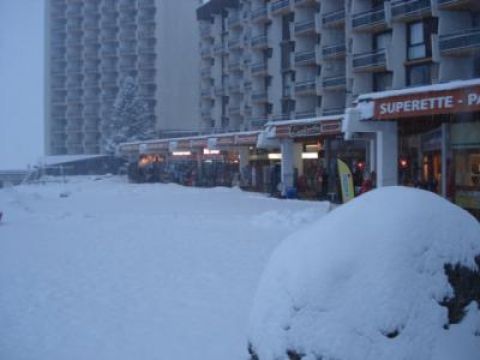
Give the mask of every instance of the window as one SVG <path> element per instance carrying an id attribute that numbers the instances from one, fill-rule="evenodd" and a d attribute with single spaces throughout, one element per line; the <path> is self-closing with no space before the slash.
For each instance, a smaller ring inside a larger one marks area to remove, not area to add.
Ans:
<path id="1" fill-rule="evenodd" d="M 407 53 L 408 60 L 415 60 L 424 58 L 428 58 L 432 56 L 431 39 L 431 35 L 437 32 L 438 27 L 438 23 L 437 18 L 430 18 L 408 24 L 408 38 Z"/>
<path id="2" fill-rule="evenodd" d="M 392 87 L 392 73 L 390 72 L 380 72 L 378 73 L 374 73 L 373 76 L 373 91 L 379 91 L 390 90 Z"/>
<path id="3" fill-rule="evenodd" d="M 424 64 L 409 66 L 407 68 L 407 85 L 412 86 L 427 85 L 432 83 L 432 72 L 433 64 L 429 63 Z"/>

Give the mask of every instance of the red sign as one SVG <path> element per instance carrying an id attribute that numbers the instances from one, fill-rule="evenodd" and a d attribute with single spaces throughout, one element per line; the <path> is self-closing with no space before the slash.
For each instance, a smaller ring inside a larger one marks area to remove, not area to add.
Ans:
<path id="1" fill-rule="evenodd" d="M 422 93 L 415 93 L 375 100 L 374 109 L 374 118 L 380 120 L 385 120 L 425 116 L 463 112 L 480 111 L 480 86 L 471 87 L 453 90 L 441 90 Z"/>
<path id="2" fill-rule="evenodd" d="M 257 141 L 258 134 L 246 134 L 242 135 L 237 135 L 236 140 L 236 144 L 241 145 L 256 145 Z"/>
<path id="3" fill-rule="evenodd" d="M 208 146 L 208 140 L 205 138 L 201 138 L 203 139 L 192 139 L 190 143 L 190 145 L 192 148 L 197 147 L 204 148 Z"/>
<path id="4" fill-rule="evenodd" d="M 233 145 L 234 143 L 234 137 L 232 136 L 226 136 L 222 137 L 217 137 L 217 142 L 216 142 L 218 146 L 227 145 Z"/>

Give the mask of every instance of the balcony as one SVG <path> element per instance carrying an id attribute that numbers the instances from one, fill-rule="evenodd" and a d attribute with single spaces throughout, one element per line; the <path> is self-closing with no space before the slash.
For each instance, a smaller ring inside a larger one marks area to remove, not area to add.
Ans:
<path id="1" fill-rule="evenodd" d="M 324 89 L 334 90 L 339 89 L 344 89 L 346 86 L 346 78 L 344 73 L 343 75 L 325 76 L 323 79 L 322 84 Z"/>
<path id="2" fill-rule="evenodd" d="M 421 17 L 427 14 L 431 13 L 431 0 L 411 0 L 407 1 L 401 0 L 397 0 L 391 3 L 391 13 L 393 19 L 408 19 Z"/>
<path id="3" fill-rule="evenodd" d="M 207 89 L 202 89 L 201 92 L 201 97 L 204 98 L 212 98 L 213 96 L 212 88 L 205 88 Z"/>
<path id="4" fill-rule="evenodd" d="M 235 28 L 241 26 L 241 20 L 238 12 L 233 12 L 228 18 L 228 26 L 231 28 Z"/>
<path id="5" fill-rule="evenodd" d="M 231 106 L 227 109 L 229 110 L 229 114 L 232 115 L 240 115 L 241 110 L 240 106 Z"/>
<path id="6" fill-rule="evenodd" d="M 375 31 L 387 26 L 385 14 L 385 9 L 383 8 L 371 10 L 353 15 L 352 24 L 352 28 L 356 31 Z"/>
<path id="7" fill-rule="evenodd" d="M 267 64 L 264 62 L 260 62 L 251 65 L 251 69 L 252 75 L 257 75 L 255 76 L 262 75 L 263 75 L 267 73 Z"/>
<path id="8" fill-rule="evenodd" d="M 295 34 L 297 35 L 310 34 L 314 34 L 316 33 L 315 22 L 314 20 L 308 20 L 304 21 L 295 23 Z"/>
<path id="9" fill-rule="evenodd" d="M 208 58 L 212 57 L 212 48 L 210 46 L 206 46 L 201 49 L 201 54 L 202 58 Z"/>
<path id="10" fill-rule="evenodd" d="M 212 33 L 211 25 L 203 24 L 201 25 L 200 26 L 200 35 L 203 37 L 209 37 L 213 34 Z"/>
<path id="11" fill-rule="evenodd" d="M 324 27 L 329 28 L 339 27 L 344 25 L 345 21 L 345 12 L 344 8 L 339 10 L 334 11 L 324 14 L 322 17 L 322 23 Z"/>
<path id="12" fill-rule="evenodd" d="M 301 51 L 303 52 L 299 52 L 295 53 L 295 62 L 298 66 L 298 64 L 308 65 L 312 65 L 316 64 L 316 58 L 315 51 Z"/>
<path id="13" fill-rule="evenodd" d="M 478 5 L 480 5 L 477 0 L 437 0 L 438 8 L 441 10 L 469 10 L 473 9 L 478 10 L 480 6 Z"/>
<path id="14" fill-rule="evenodd" d="M 274 14 L 278 14 L 288 12 L 290 11 L 290 0 L 277 0 L 273 2 L 272 2 L 270 6 L 271 13 Z"/>
<path id="15" fill-rule="evenodd" d="M 228 64 L 228 70 L 231 71 L 240 71 L 241 69 L 241 63 L 238 59 L 237 61 L 234 61 Z"/>
<path id="16" fill-rule="evenodd" d="M 321 1 L 313 0 L 295 0 L 295 6 L 305 6 L 314 7 Z"/>
<path id="17" fill-rule="evenodd" d="M 345 43 L 341 43 L 337 44 L 324 46 L 322 49 L 322 52 L 324 59 L 335 59 L 344 57 L 346 53 L 346 48 Z"/>
<path id="18" fill-rule="evenodd" d="M 387 65 L 387 57 L 385 49 L 381 49 L 376 51 L 358 54 L 355 54 L 353 58 L 353 67 L 354 71 L 361 72 L 373 72 L 383 70 L 385 70 Z"/>
<path id="19" fill-rule="evenodd" d="M 236 83 L 233 83 L 228 86 L 230 93 L 240 93 L 241 91 L 241 84 L 238 82 L 234 82 Z"/>
<path id="20" fill-rule="evenodd" d="M 236 49 L 241 48 L 241 42 L 240 38 L 236 38 L 238 39 L 233 39 L 228 41 L 228 45 L 229 49 Z"/>
<path id="21" fill-rule="evenodd" d="M 268 96 L 266 92 L 264 91 L 259 91 L 261 92 L 256 92 L 252 94 L 251 99 L 252 97 L 252 102 L 257 103 L 263 103 L 268 102 Z"/>
<path id="22" fill-rule="evenodd" d="M 250 123 L 252 128 L 256 129 L 263 128 L 266 124 L 269 121 L 265 118 L 261 118 L 263 119 L 250 119 Z"/>
<path id="23" fill-rule="evenodd" d="M 211 70 L 210 68 L 206 68 L 201 70 L 201 76 L 204 78 L 210 78 L 211 76 Z"/>
<path id="24" fill-rule="evenodd" d="M 268 22 L 268 12 L 266 7 L 262 7 L 252 10 L 251 15 L 251 21 L 254 22 Z"/>
<path id="25" fill-rule="evenodd" d="M 224 54 L 226 51 L 224 44 L 217 44 L 219 45 L 215 45 L 213 49 L 214 54 L 218 56 Z"/>
<path id="26" fill-rule="evenodd" d="M 338 115 L 344 114 L 345 110 L 345 108 L 343 107 L 331 107 L 323 109 L 322 114 L 323 116 L 327 116 Z"/>
<path id="27" fill-rule="evenodd" d="M 312 95 L 316 94 L 316 82 L 315 78 L 310 80 L 298 82 L 295 83 L 295 91 L 296 95 L 308 95 L 308 94 Z"/>
<path id="28" fill-rule="evenodd" d="M 305 119 L 314 118 L 317 116 L 314 108 L 309 110 L 299 111 L 295 113 L 295 119 Z"/>
<path id="29" fill-rule="evenodd" d="M 155 8 L 155 0 L 138 0 L 138 5 L 139 9 L 150 9 Z"/>
<path id="30" fill-rule="evenodd" d="M 257 49 L 269 48 L 268 47 L 268 39 L 267 35 L 263 34 L 255 36 L 251 39 L 251 47 Z"/>
<path id="31" fill-rule="evenodd" d="M 138 22 L 141 24 L 154 24 L 155 22 L 155 13 L 144 13 L 138 16 Z"/>
<path id="32" fill-rule="evenodd" d="M 469 54 L 480 49 L 480 28 L 473 28 L 464 30 L 450 34 L 441 36 L 439 42 L 439 46 L 441 54 L 450 55 L 460 55 Z"/>
<path id="33" fill-rule="evenodd" d="M 225 91 L 223 87 L 221 86 L 216 86 L 214 92 L 215 96 L 223 96 L 225 95 Z"/>

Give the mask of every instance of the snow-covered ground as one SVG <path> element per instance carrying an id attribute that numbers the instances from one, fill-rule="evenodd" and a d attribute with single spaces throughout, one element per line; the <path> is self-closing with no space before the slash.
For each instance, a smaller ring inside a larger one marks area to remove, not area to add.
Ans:
<path id="1" fill-rule="evenodd" d="M 49 183 L 0 190 L 0 211 L 4 210 L 4 219 L 0 227 L 0 359 L 19 360 L 131 359 L 222 360 L 245 359 L 247 323 L 258 281 L 265 264 L 275 246 L 293 231 L 320 218 L 329 209 L 326 203 L 275 200 L 264 196 L 226 188 L 206 189 L 187 188 L 174 185 L 132 185 L 116 177 L 97 180 L 86 178 L 69 178 L 68 184 Z"/>

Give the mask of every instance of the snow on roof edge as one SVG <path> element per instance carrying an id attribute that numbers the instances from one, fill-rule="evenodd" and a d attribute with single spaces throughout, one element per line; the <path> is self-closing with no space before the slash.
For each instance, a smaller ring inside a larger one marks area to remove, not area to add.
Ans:
<path id="1" fill-rule="evenodd" d="M 480 85 L 480 77 L 475 79 L 467 80 L 457 80 L 449 82 L 437 84 L 421 86 L 416 87 L 393 90 L 382 91 L 380 92 L 375 92 L 364 94 L 358 96 L 357 101 L 360 102 L 368 101 L 390 97 L 427 92 L 432 91 L 441 91 L 458 89 L 459 88 Z"/>

